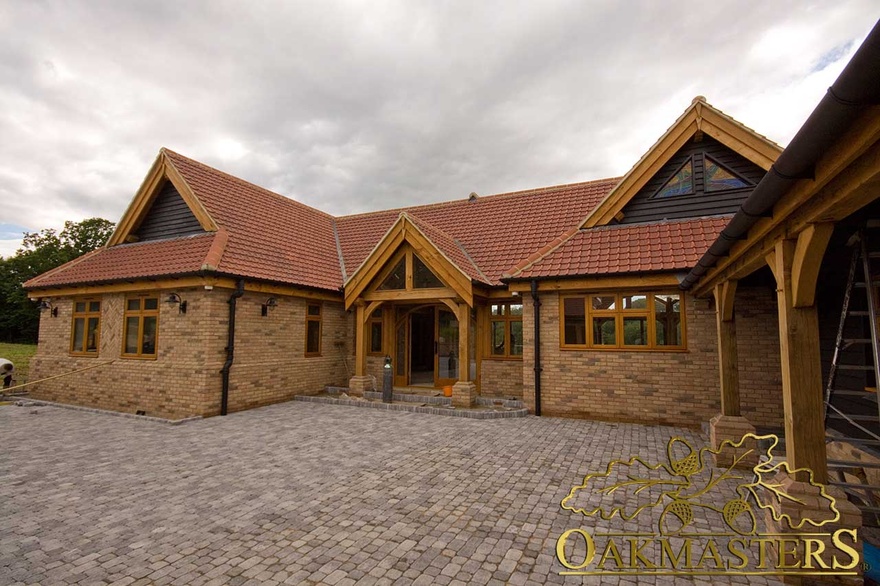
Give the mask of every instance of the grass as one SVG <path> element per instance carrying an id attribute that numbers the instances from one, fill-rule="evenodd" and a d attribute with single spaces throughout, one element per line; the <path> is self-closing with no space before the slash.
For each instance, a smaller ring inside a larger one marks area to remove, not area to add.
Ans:
<path id="1" fill-rule="evenodd" d="M 35 353 L 37 348 L 37 344 L 22 344 L 0 343 L 0 357 L 13 362 L 15 370 L 14 378 L 19 385 L 27 380 L 28 376 L 30 359 Z"/>

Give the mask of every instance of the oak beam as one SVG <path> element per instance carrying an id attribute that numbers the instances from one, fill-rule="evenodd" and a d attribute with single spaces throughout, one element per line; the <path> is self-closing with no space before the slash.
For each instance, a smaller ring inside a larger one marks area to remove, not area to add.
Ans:
<path id="1" fill-rule="evenodd" d="M 794 252 L 792 272 L 792 294 L 794 307 L 809 307 L 815 304 L 816 287 L 819 271 L 824 254 L 834 229 L 834 223 L 823 223 L 819 224 L 811 224 L 799 234 Z"/>
<path id="2" fill-rule="evenodd" d="M 356 326 L 355 347 L 356 352 L 355 371 L 355 376 L 362 377 L 366 375 L 366 358 L 365 335 L 365 304 L 362 302 L 356 302 L 356 317 L 355 322 Z"/>
<path id="3" fill-rule="evenodd" d="M 470 382 L 470 339 L 470 308 L 467 303 L 463 302 L 458 304 L 457 316 L 459 325 L 459 369 L 458 382 Z"/>

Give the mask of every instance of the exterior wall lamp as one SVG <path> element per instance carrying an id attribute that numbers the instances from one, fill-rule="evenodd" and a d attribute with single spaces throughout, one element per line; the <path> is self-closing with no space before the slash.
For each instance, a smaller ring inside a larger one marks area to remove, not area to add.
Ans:
<path id="1" fill-rule="evenodd" d="M 264 317 L 268 315 L 269 308 L 277 307 L 278 303 L 276 297 L 269 297 L 261 306 L 261 315 Z"/>
<path id="2" fill-rule="evenodd" d="M 187 310 L 187 301 L 181 299 L 180 295 L 175 292 L 170 294 L 166 300 L 167 303 L 172 305 L 176 303 L 179 307 L 179 314 L 186 314 Z"/>
<path id="3" fill-rule="evenodd" d="M 58 308 L 53 306 L 50 298 L 46 298 L 41 300 L 38 305 L 38 308 L 41 312 L 49 310 L 52 317 L 57 317 L 58 313 Z"/>

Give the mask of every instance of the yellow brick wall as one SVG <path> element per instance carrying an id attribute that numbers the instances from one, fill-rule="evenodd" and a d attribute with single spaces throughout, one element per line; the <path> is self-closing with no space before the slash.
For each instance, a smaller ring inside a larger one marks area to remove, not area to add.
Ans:
<path id="1" fill-rule="evenodd" d="M 742 415 L 754 425 L 760 427 L 783 427 L 782 415 L 783 409 L 781 385 L 780 348 L 776 291 L 770 288 L 738 287 L 735 300 L 735 316 L 737 336 L 738 368 Z"/>
<path id="2" fill-rule="evenodd" d="M 481 396 L 498 397 L 514 397 L 521 400 L 523 394 L 523 360 L 493 360 L 489 359 L 481 361 L 480 378 L 480 392 Z"/>
<path id="3" fill-rule="evenodd" d="M 53 303 L 58 309 L 58 317 L 44 311 L 41 316 L 38 350 L 31 363 L 31 381 L 73 371 L 97 364 L 112 363 L 85 371 L 34 385 L 29 391 L 34 398 L 132 413 L 142 410 L 151 416 L 175 418 L 207 414 L 213 401 L 219 405 L 219 370 L 222 364 L 225 340 L 217 344 L 218 320 L 226 318 L 218 313 L 220 303 L 225 307 L 222 291 L 189 290 L 181 289 L 179 293 L 188 303 L 188 314 L 180 315 L 177 307 L 164 303 L 160 295 L 157 355 L 155 360 L 121 358 L 124 293 L 102 294 L 100 349 L 97 357 L 69 356 L 73 300 L 69 298 L 54 298 Z M 218 389 L 216 393 L 208 391 L 214 387 Z"/>
<path id="4" fill-rule="evenodd" d="M 180 315 L 176 307 L 160 301 L 158 352 L 156 360 L 121 359 L 122 330 L 124 294 L 103 294 L 100 351 L 97 358 L 71 357 L 68 352 L 71 328 L 72 300 L 57 298 L 52 301 L 59 310 L 57 318 L 45 311 L 41 316 L 39 346 L 31 364 L 31 381 L 111 361 L 111 364 L 34 385 L 30 392 L 34 398 L 132 413 L 142 410 L 148 415 L 176 419 L 194 415 L 219 415 L 222 385 L 220 371 L 226 359 L 229 289 L 181 289 L 177 292 L 188 302 L 188 313 Z M 343 384 L 347 378 L 342 358 L 350 352 L 351 320 L 340 303 L 323 302 L 322 356 L 305 358 L 305 299 L 277 295 L 278 305 L 262 318 L 260 308 L 268 295 L 248 293 L 239 299 L 236 315 L 236 354 L 230 377 L 229 411 L 235 411 L 291 399 L 295 394 L 316 393 L 328 384 Z"/>
<path id="5" fill-rule="evenodd" d="M 230 379 L 229 411 L 236 411 L 292 399 L 296 394 L 317 394 L 327 385 L 346 386 L 348 378 L 343 358 L 349 358 L 352 351 L 352 320 L 341 303 L 322 302 L 322 351 L 320 356 L 305 356 L 305 326 L 307 301 L 300 298 L 277 296 L 278 306 L 269 309 L 266 317 L 261 316 L 261 306 L 269 296 L 249 293 L 239 299 L 236 317 L 236 336 L 235 359 Z M 225 324 L 220 330 L 226 331 Z"/>
<path id="6" fill-rule="evenodd" d="M 663 352 L 562 350 L 559 341 L 559 295 L 550 293 L 541 296 L 542 415 L 678 425 L 698 427 L 720 411 L 714 306 L 708 301 L 687 297 L 686 302 L 687 352 Z M 747 297 L 753 306 L 751 312 L 737 317 L 737 327 L 743 338 L 739 350 L 744 415 L 757 417 L 759 425 L 782 425 L 781 388 L 778 382 L 779 362 L 778 337 L 775 322 L 769 321 L 769 312 L 775 311 L 761 295 Z M 529 408 L 534 410 L 534 321 L 533 306 L 530 301 L 524 304 L 524 329 L 523 398 Z M 776 343 L 775 364 L 771 346 Z M 757 337 L 763 337 L 760 344 L 753 343 Z M 759 366 L 763 371 L 751 370 Z"/>

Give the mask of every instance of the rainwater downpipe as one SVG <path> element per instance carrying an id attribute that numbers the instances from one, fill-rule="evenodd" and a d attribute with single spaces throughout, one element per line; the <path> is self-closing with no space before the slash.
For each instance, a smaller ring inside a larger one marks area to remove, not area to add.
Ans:
<path id="1" fill-rule="evenodd" d="M 540 311 L 541 303 L 538 294 L 538 286 L 536 280 L 531 280 L 531 293 L 534 309 L 534 377 L 535 399 L 535 416 L 541 416 L 541 374 L 542 370 L 541 361 L 540 328 Z"/>
<path id="2" fill-rule="evenodd" d="M 235 324 L 236 308 L 236 300 L 244 295 L 244 280 L 240 279 L 237 284 L 236 288 L 229 298 L 228 338 L 226 350 L 227 357 L 221 371 L 222 379 L 221 410 L 221 416 L 227 415 L 228 407 L 229 381 L 230 370 L 234 361 Z"/>

